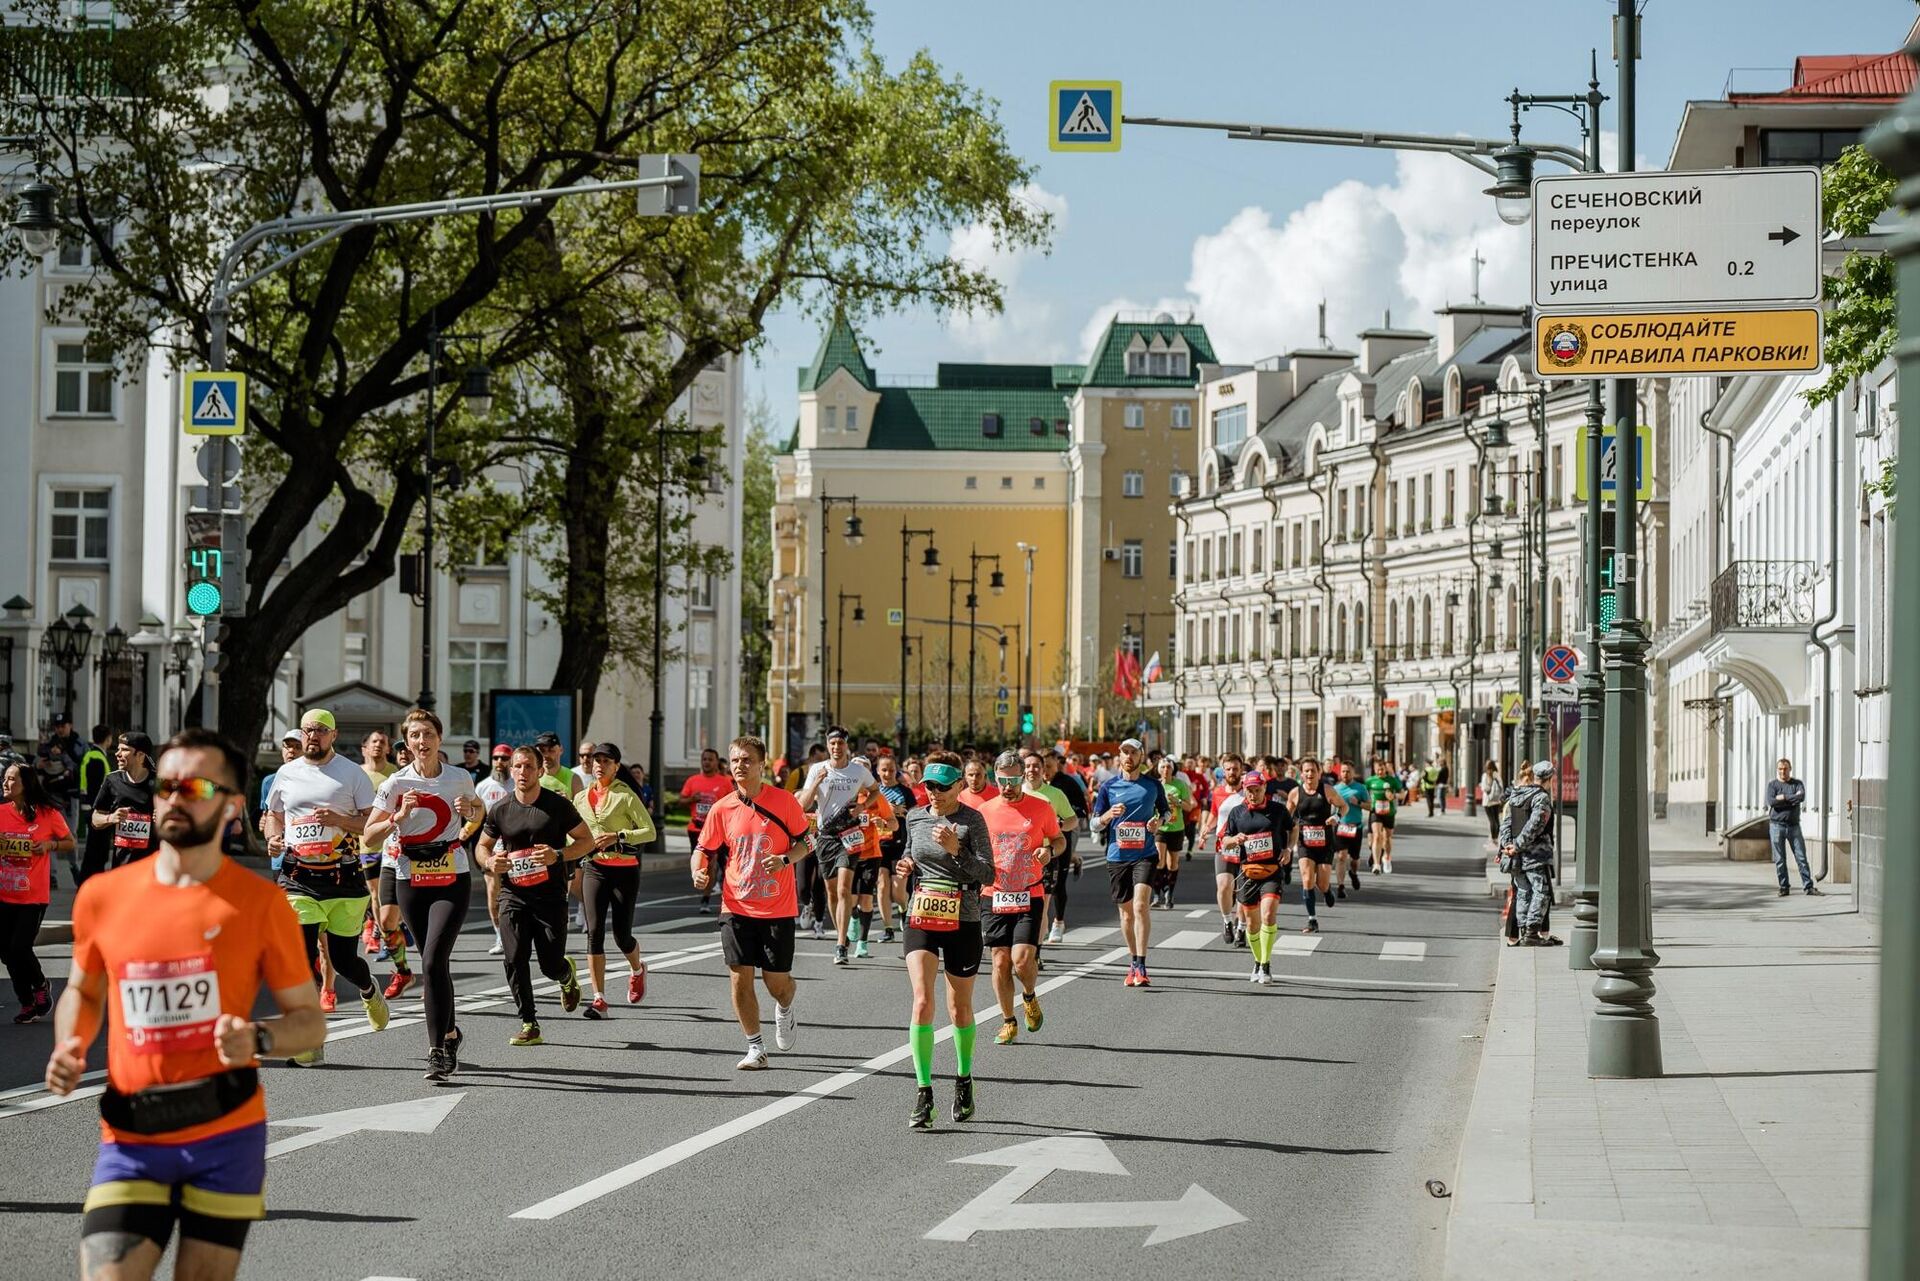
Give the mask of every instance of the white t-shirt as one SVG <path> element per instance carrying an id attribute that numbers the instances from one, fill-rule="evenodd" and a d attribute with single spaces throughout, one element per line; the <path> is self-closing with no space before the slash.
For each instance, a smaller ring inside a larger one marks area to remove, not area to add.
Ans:
<path id="1" fill-rule="evenodd" d="M 372 808 L 375 796 L 371 780 L 363 769 L 336 754 L 320 765 L 301 757 L 280 766 L 266 800 L 266 809 L 285 820 L 284 834 L 290 853 L 298 860 L 304 855 L 322 858 L 329 848 L 342 845 L 347 835 L 340 829 L 307 821 L 307 816 L 321 808 L 361 815 Z"/>
<path id="2" fill-rule="evenodd" d="M 488 810 L 501 799 L 513 791 L 510 781 L 504 783 L 494 778 L 490 772 L 476 783 L 476 792 Z"/>
<path id="3" fill-rule="evenodd" d="M 390 839 L 383 854 L 383 864 L 396 868 L 396 879 L 411 880 L 413 860 L 406 855 L 407 846 L 458 841 L 466 825 L 454 806 L 461 797 L 479 797 L 472 779 L 464 770 L 444 765 L 432 779 L 420 776 L 411 765 L 390 776 L 378 789 L 373 807 L 391 815 L 398 810 L 401 796 L 412 790 L 420 795 L 415 809 L 399 830 L 399 850 Z M 456 845 L 452 851 L 452 869 L 456 874 L 471 871 L 465 848 Z"/>
<path id="4" fill-rule="evenodd" d="M 1227 833 L 1227 820 L 1232 811 L 1244 804 L 1244 793 L 1236 787 L 1229 795 L 1222 799 L 1216 811 L 1214 829 L 1216 850 L 1218 846 L 1219 838 Z"/>
<path id="5" fill-rule="evenodd" d="M 849 806 L 862 786 L 876 786 L 874 777 L 863 760 L 855 757 L 843 768 L 835 768 L 830 761 L 817 762 L 810 770 L 806 782 L 806 787 L 815 787 L 815 809 L 822 823 L 830 821 Z"/>

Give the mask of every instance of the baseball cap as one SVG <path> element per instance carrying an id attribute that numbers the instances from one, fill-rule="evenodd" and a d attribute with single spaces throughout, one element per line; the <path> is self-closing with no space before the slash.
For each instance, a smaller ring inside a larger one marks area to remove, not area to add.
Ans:
<path id="1" fill-rule="evenodd" d="M 151 759 L 155 753 L 150 737 L 145 733 L 140 731 L 128 731 L 119 735 L 119 741 L 136 750 Z"/>
<path id="2" fill-rule="evenodd" d="M 610 742 L 596 742 L 593 746 L 591 757 L 607 757 L 617 764 L 622 761 L 621 750 L 618 745 Z"/>
<path id="3" fill-rule="evenodd" d="M 481 743 L 476 739 L 468 738 L 463 744 L 463 750 L 470 749 L 477 751 L 482 747 Z"/>
<path id="4" fill-rule="evenodd" d="M 511 756 L 514 750 L 511 744 L 504 743 L 497 743 L 493 746 L 491 754 L 496 757 L 501 756 Z"/>
<path id="5" fill-rule="evenodd" d="M 1144 746 L 1140 740 L 1131 737 L 1122 741 L 1119 745 L 1121 749 L 1130 749 L 1137 752 L 1145 751 Z"/>
<path id="6" fill-rule="evenodd" d="M 1257 788 L 1264 788 L 1267 783 L 1266 777 L 1258 771 L 1250 771 L 1242 776 L 1241 783 L 1242 790 L 1251 790 Z"/>
<path id="7" fill-rule="evenodd" d="M 543 748 L 561 746 L 561 740 L 557 734 L 551 731 L 543 731 L 534 739 L 534 745 Z"/>
<path id="8" fill-rule="evenodd" d="M 313 708 L 306 710 L 301 719 L 301 725 L 317 725 L 330 730 L 337 729 L 335 718 L 329 710 L 322 708 Z"/>
<path id="9" fill-rule="evenodd" d="M 960 780 L 960 771 L 951 765 L 943 762 L 937 762 L 926 767 L 923 777 L 925 782 L 943 789 L 951 786 Z"/>
<path id="10" fill-rule="evenodd" d="M 298 744 L 304 740 L 299 728 L 287 728 L 280 737 L 282 743 L 290 742 Z M 126 736 L 122 736 L 125 742 Z"/>

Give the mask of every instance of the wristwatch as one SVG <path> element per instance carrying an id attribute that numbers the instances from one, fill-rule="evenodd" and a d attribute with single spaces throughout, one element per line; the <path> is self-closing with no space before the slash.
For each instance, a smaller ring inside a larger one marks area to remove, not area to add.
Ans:
<path id="1" fill-rule="evenodd" d="M 255 1057 L 261 1059 L 267 1058 L 272 1054 L 274 1039 L 270 1028 L 264 1024 L 256 1022 L 254 1026 L 254 1043 Z"/>

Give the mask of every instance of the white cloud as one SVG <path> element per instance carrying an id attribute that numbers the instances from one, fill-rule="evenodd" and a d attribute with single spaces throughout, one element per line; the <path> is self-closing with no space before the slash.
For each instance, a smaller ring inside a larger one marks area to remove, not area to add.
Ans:
<path id="1" fill-rule="evenodd" d="M 1484 301 L 1518 304 L 1528 301 L 1528 242 L 1527 230 L 1501 224 L 1484 190 L 1489 178 L 1453 157 L 1426 153 L 1401 154 L 1393 182 L 1374 186 L 1351 180 L 1335 186 L 1278 222 L 1266 208 L 1247 206 L 1218 230 L 1195 239 L 1185 297 L 1161 300 L 1155 309 L 1198 314 L 1223 361 L 1241 362 L 1317 344 L 1318 306 L 1326 301 L 1329 337 L 1336 346 L 1351 346 L 1359 329 L 1379 325 L 1390 310 L 1398 327 L 1429 327 L 1434 309 L 1472 298 L 1472 255 L 1481 256 L 1480 295 Z M 1080 354 L 1083 359 L 1115 310 L 1131 306 L 1120 299 L 1098 310 L 1082 329 Z"/>
<path id="2" fill-rule="evenodd" d="M 952 236 L 948 253 L 950 259 L 987 272 L 1002 284 L 1005 308 L 998 314 L 983 310 L 955 314 L 947 319 L 947 327 L 957 340 L 983 357 L 1010 360 L 1037 360 L 1060 354 L 1054 305 L 1021 288 L 1021 278 L 1028 263 L 1043 255 L 1039 249 L 1004 245 L 991 225 L 976 222 L 960 228 Z M 1068 214 L 1067 198 L 1030 183 L 1016 190 L 1013 197 L 1051 215 L 1056 239 L 1065 231 Z"/>

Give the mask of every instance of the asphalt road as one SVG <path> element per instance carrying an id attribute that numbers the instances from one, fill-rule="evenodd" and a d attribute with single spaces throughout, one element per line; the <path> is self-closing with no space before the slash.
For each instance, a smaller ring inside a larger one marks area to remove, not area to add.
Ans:
<path id="1" fill-rule="evenodd" d="M 654 972 L 646 1002 L 598 1023 L 562 1014 L 549 985 L 542 993 L 544 1048 L 509 1048 L 515 1020 L 484 930 L 468 933 L 455 959 L 467 1044 L 461 1075 L 442 1087 L 424 1081 L 418 997 L 396 1001 L 395 1026 L 373 1035 L 343 998 L 324 1068 L 267 1072 L 272 1141 L 289 1149 L 269 1160 L 269 1221 L 254 1228 L 244 1274 L 293 1278 L 395 1278 L 832 1275 L 904 1264 L 925 1275 L 1015 1276 L 1438 1276 L 1448 1209 L 1424 1184 L 1451 1177 L 1491 996 L 1495 927 L 1477 840 L 1404 819 L 1395 870 L 1323 913 L 1323 931 L 1311 953 L 1276 953 L 1272 988 L 1249 985 L 1247 953 L 1221 946 L 1206 865 L 1187 863 L 1176 910 L 1156 912 L 1151 990 L 1124 989 L 1125 958 L 1096 867 L 1074 884 L 1071 921 L 1083 941 L 1047 950 L 1044 1030 L 996 1047 L 990 985 L 979 983 L 978 1116 L 965 1126 L 950 1123 L 952 1046 L 937 1046 L 938 1131 L 909 1133 L 908 989 L 896 945 L 845 971 L 831 966 L 831 943 L 802 942 L 797 960 L 799 1043 L 762 1074 L 734 1071 L 743 1046 L 728 1006 L 712 917 L 697 917 L 676 857 L 649 873 L 641 919 Z M 97 1131 L 92 1100 L 53 1103 L 36 1085 L 52 1036 L 44 1025 L 0 1030 L 0 1208 L 8 1226 L 9 1274 L 28 1279 L 69 1275 Z M 282 1122 L 386 1105 L 386 1131 Z M 1302 944 L 1297 890 L 1282 912 L 1283 947 Z M 55 978 L 66 973 L 66 949 L 47 956 Z"/>

